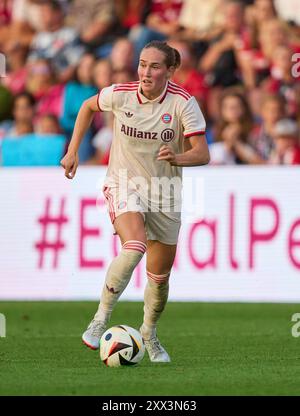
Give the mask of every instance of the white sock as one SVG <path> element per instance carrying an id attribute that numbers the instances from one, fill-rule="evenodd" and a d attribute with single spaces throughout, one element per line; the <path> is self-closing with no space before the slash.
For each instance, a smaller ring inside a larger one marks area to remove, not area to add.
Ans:
<path id="1" fill-rule="evenodd" d="M 169 280 L 170 272 L 165 274 L 160 275 L 156 275 L 147 271 L 148 282 L 145 289 L 144 298 L 144 319 L 143 324 L 141 328 L 141 332 L 145 340 L 150 339 L 156 336 L 156 329 L 157 323 L 164 309 L 168 299 L 169 287 Z"/>
<path id="2" fill-rule="evenodd" d="M 103 289 L 100 300 L 100 304 L 96 313 L 93 319 L 101 321 L 107 324 L 109 320 L 114 307 L 118 300 L 130 281 L 133 271 L 143 256 L 146 250 L 146 244 L 140 241 L 134 240 L 129 240 L 123 244 L 122 248 L 118 256 L 114 258 L 114 259 L 110 265 L 106 275 L 105 283 Z"/>

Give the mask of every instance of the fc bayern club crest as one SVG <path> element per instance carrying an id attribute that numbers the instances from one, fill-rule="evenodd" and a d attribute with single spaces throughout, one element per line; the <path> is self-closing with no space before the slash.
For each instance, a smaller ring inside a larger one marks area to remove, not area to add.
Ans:
<path id="1" fill-rule="evenodd" d="M 162 115 L 162 121 L 167 124 L 168 123 L 170 123 L 172 119 L 172 116 L 168 113 L 166 113 Z"/>

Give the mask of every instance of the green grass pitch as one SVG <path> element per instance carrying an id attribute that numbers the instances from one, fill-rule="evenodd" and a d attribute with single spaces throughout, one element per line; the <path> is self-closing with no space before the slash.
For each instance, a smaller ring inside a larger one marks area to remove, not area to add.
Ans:
<path id="1" fill-rule="evenodd" d="M 286 304 L 190 303 L 177 303 L 169 302 L 158 328 L 160 340 L 170 354 L 172 362 L 164 364 L 152 364 L 147 355 L 137 367 L 108 368 L 100 360 L 98 352 L 90 350 L 81 343 L 81 334 L 92 317 L 97 306 L 96 302 L 0 302 L 0 313 L 5 314 L 7 323 L 6 338 L 0 338 L 0 395 L 97 395 L 101 396 L 128 395 L 165 396 L 198 395 L 300 395 L 300 338 L 293 338 L 291 334 L 291 316 L 300 310 L 300 305 Z M 142 303 L 118 302 L 110 324 L 126 324 L 139 329 L 142 316 Z"/>

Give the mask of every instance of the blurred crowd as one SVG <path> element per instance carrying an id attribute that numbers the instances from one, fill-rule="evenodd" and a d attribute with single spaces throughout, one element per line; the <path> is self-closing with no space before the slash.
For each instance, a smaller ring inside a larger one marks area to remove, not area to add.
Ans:
<path id="1" fill-rule="evenodd" d="M 247 164 L 268 164 L 287 165 L 300 164 L 300 0 L 95 0 L 0 0 L 0 52 L 6 57 L 6 73 L 0 77 L 0 145 L 9 140 L 22 141 L 32 134 L 38 138 L 64 136 L 67 144 L 70 139 L 77 114 L 83 101 L 106 86 L 135 80 L 139 54 L 145 44 L 152 40 L 166 40 L 181 53 L 182 62 L 173 79 L 198 100 L 207 122 L 207 138 L 210 148 L 211 164 L 220 165 Z M 93 122 L 83 141 L 79 154 L 81 164 L 104 165 L 108 163 L 112 136 L 113 116 L 109 113 L 97 113 Z"/>

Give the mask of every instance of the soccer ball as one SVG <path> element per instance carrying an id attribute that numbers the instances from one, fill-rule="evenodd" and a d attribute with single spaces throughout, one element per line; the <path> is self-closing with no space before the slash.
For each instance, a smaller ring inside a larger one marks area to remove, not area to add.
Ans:
<path id="1" fill-rule="evenodd" d="M 144 341 L 140 333 L 134 328 L 124 325 L 116 325 L 105 331 L 100 340 L 100 358 L 108 367 L 116 367 L 126 365 L 134 365 L 140 362 L 144 358 L 145 348 Z"/>

